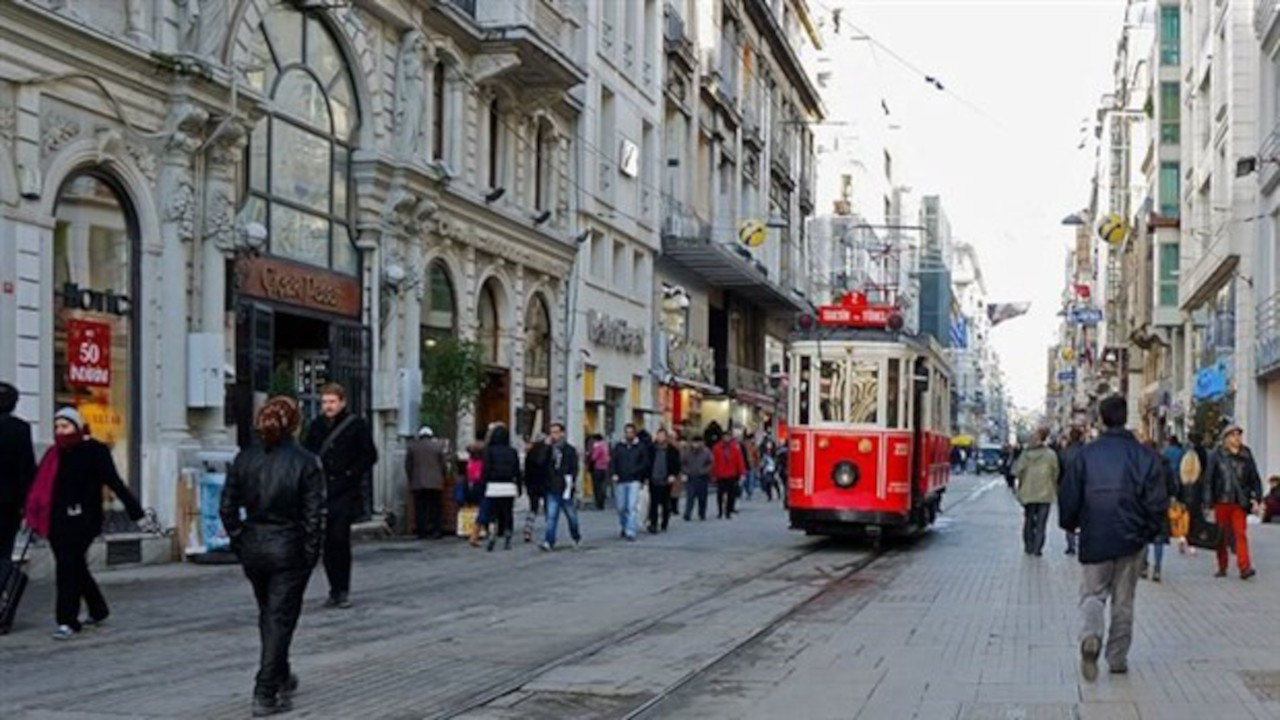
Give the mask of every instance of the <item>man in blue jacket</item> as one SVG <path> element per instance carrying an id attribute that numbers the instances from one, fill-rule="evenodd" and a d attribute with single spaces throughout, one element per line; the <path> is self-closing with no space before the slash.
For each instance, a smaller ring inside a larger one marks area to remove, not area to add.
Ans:
<path id="1" fill-rule="evenodd" d="M 1079 532 L 1078 556 L 1082 565 L 1081 604 L 1083 623 L 1080 646 L 1082 675 L 1089 681 L 1096 679 L 1104 634 L 1108 667 L 1113 675 L 1127 673 L 1127 655 L 1132 639 L 1135 591 L 1147 544 L 1159 534 L 1169 505 L 1158 455 L 1145 447 L 1124 427 L 1128 411 L 1125 399 L 1113 395 L 1100 402 L 1099 410 L 1105 431 L 1096 441 L 1079 449 L 1059 489 L 1059 517 L 1062 530 Z M 1105 612 L 1108 599 L 1111 604 L 1110 634 L 1106 634 Z"/>

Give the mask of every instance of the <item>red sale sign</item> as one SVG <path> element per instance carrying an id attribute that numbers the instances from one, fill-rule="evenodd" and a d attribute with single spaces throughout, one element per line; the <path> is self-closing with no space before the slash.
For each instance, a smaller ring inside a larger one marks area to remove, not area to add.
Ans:
<path id="1" fill-rule="evenodd" d="M 91 386 L 108 387 L 111 383 L 110 357 L 111 337 L 111 326 L 106 323 L 75 319 L 67 320 L 68 384 L 74 386 Z"/>

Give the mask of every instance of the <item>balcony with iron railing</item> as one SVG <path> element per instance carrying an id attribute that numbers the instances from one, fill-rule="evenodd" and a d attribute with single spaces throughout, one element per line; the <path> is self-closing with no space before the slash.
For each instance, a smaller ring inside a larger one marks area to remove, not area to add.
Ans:
<path id="1" fill-rule="evenodd" d="M 756 400 L 770 399 L 776 402 L 781 398 L 781 391 L 771 383 L 769 376 L 764 372 L 730 363 L 717 367 L 717 383 L 730 392 L 740 396 L 747 395 Z"/>
<path id="2" fill-rule="evenodd" d="M 805 309 L 808 305 L 795 292 L 784 288 L 779 279 L 762 260 L 737 238 L 736 224 L 731 217 L 714 225 L 694 212 L 693 208 L 669 197 L 664 197 L 662 204 L 662 250 L 664 257 L 699 277 L 713 287 L 730 291 L 764 309 L 793 312 Z"/>
<path id="3" fill-rule="evenodd" d="M 696 60 L 693 42 L 688 33 L 685 21 L 675 6 L 669 3 L 664 7 L 664 44 L 665 50 L 669 57 L 682 65 L 682 69 L 686 72 L 693 72 L 696 68 Z"/>
<path id="4" fill-rule="evenodd" d="M 505 0 L 501 2 L 473 0 L 440 0 L 436 6 L 443 16 L 464 27 L 470 26 L 469 32 L 478 42 L 482 53 L 516 54 L 520 61 L 505 72 L 514 82 L 531 87 L 573 87 L 585 81 L 586 73 L 582 28 L 585 24 L 586 14 L 582 0 Z"/>

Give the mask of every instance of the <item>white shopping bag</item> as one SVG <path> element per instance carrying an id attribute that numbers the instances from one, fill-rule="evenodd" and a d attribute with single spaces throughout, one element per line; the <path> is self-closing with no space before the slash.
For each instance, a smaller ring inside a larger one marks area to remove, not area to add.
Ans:
<path id="1" fill-rule="evenodd" d="M 647 521 L 650 503 L 650 492 L 647 484 L 641 484 L 638 495 L 636 514 L 637 523 L 643 523 Z"/>

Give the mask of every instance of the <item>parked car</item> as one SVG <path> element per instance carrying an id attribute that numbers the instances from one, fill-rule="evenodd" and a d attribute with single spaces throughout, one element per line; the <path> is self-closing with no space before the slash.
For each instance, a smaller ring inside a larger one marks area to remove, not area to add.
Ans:
<path id="1" fill-rule="evenodd" d="M 978 451 L 977 464 L 977 472 L 982 473 L 990 472 L 993 473 L 998 473 L 1001 467 L 1002 453 L 1002 448 L 997 445 L 982 445 Z"/>

